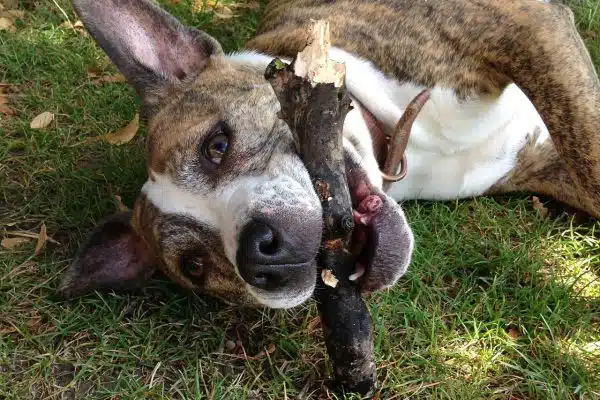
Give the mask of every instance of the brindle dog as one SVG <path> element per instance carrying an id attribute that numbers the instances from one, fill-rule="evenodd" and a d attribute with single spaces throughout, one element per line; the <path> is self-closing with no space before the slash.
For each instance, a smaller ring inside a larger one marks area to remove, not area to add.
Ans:
<path id="1" fill-rule="evenodd" d="M 295 150 L 291 130 L 276 116 L 280 105 L 262 73 L 273 56 L 292 57 L 305 46 L 310 19 L 327 19 L 331 22 L 332 43 L 331 57 L 347 64 L 346 85 L 356 105 L 345 120 L 344 131 L 349 186 L 355 201 L 366 191 L 381 187 L 381 136 L 389 133 L 411 99 L 424 88 L 431 87 L 431 98 L 415 122 L 406 155 L 409 165 L 407 178 L 390 186 L 383 211 L 362 227 L 368 240 L 359 257 L 365 274 L 357 279 L 365 290 L 374 291 L 393 285 L 408 268 L 413 244 L 412 234 L 397 200 L 409 199 L 450 199 L 523 190 L 549 195 L 600 218 L 600 86 L 590 58 L 574 26 L 574 19 L 567 7 L 531 0 L 378 0 L 271 0 L 256 35 L 245 51 L 225 56 L 216 40 L 203 32 L 184 26 L 149 0 L 74 0 L 74 5 L 87 29 L 139 93 L 149 132 L 148 178 L 132 213 L 119 213 L 102 222 L 92 234 L 58 288 L 65 297 L 81 296 L 93 290 L 125 290 L 142 286 L 158 267 L 182 286 L 238 304 L 288 308 L 304 302 L 314 291 L 316 268 L 314 261 L 322 232 L 321 209 L 307 173 Z"/>

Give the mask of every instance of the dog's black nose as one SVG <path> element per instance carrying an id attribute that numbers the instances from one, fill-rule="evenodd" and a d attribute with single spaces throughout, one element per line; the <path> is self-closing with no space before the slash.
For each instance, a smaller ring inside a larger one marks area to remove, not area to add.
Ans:
<path id="1" fill-rule="evenodd" d="M 244 227 L 241 233 L 239 245 L 240 256 L 245 258 L 245 261 L 257 264 L 267 264 L 265 265 L 294 263 L 294 252 L 291 248 L 294 244 L 290 243 L 286 243 L 284 238 L 266 223 L 256 221 L 252 221 Z"/>
<path id="2" fill-rule="evenodd" d="M 307 237 L 306 232 L 296 232 L 292 226 L 285 226 L 277 230 L 267 222 L 256 220 L 247 224 L 242 231 L 239 238 L 239 245 L 236 257 L 240 274 L 246 282 L 257 288 L 270 291 L 279 290 L 290 287 L 311 277 L 315 268 L 314 260 L 318 249 L 320 234 L 320 228 L 315 238 L 314 232 L 310 232 L 314 237 Z"/>

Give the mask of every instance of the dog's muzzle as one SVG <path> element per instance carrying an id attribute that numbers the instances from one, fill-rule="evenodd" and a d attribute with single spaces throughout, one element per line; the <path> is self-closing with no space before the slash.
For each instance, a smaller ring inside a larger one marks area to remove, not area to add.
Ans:
<path id="1" fill-rule="evenodd" d="M 243 228 L 239 237 L 239 246 L 236 256 L 239 273 L 246 283 L 262 292 L 275 294 L 295 293 L 308 290 L 314 285 L 316 270 L 315 260 L 319 247 L 322 231 L 322 225 L 319 220 L 309 221 L 300 221 L 293 217 L 287 218 L 266 219 L 262 218 L 254 219 Z"/>

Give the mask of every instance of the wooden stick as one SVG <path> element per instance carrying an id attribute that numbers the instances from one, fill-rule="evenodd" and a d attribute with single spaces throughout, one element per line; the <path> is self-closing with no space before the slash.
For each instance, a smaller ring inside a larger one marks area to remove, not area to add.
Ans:
<path id="1" fill-rule="evenodd" d="M 281 104 L 280 117 L 287 122 L 295 137 L 298 150 L 309 173 L 323 208 L 324 227 L 322 248 L 318 256 L 319 274 L 315 294 L 324 329 L 327 350 L 333 367 L 334 384 L 339 390 L 371 396 L 376 386 L 376 367 L 374 362 L 372 321 L 359 289 L 349 278 L 355 268 L 355 257 L 347 250 L 354 225 L 351 200 L 345 173 L 342 129 L 345 117 L 350 108 L 350 100 L 343 85 L 345 73 L 345 65 L 328 60 L 329 36 L 328 22 L 319 21 L 314 24 L 311 43 L 300 53 L 290 66 L 277 59 L 272 61 L 266 70 L 265 76 L 271 84 Z"/>

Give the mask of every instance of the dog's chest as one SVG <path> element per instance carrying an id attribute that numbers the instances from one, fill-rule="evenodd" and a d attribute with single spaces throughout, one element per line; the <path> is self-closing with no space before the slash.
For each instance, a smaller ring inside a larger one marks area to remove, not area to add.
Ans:
<path id="1" fill-rule="evenodd" d="M 539 128 L 540 132 L 538 143 L 549 139 L 548 132 L 539 115 L 524 93 L 515 85 L 510 85 L 500 96 L 460 100 L 451 89 L 434 87 L 429 101 L 420 113 L 413 127 L 406 152 L 408 163 L 408 173 L 402 181 L 393 184 L 388 191 L 395 200 L 417 199 L 443 200 L 474 196 L 482 194 L 515 167 L 518 152 L 526 142 L 528 136 Z M 346 85 L 351 94 L 390 130 L 400 118 L 406 106 L 424 87 L 408 83 L 401 83 L 382 74 L 371 62 L 359 58 L 339 48 L 330 48 L 330 58 L 345 62 L 347 70 Z M 370 134 L 363 122 L 353 126 L 345 125 L 344 136 L 351 135 L 363 144 L 361 148 L 371 150 Z M 264 68 L 272 58 L 260 54 L 252 53 L 232 54 L 232 58 Z M 362 151 L 366 169 L 376 168 L 373 156 Z"/>

